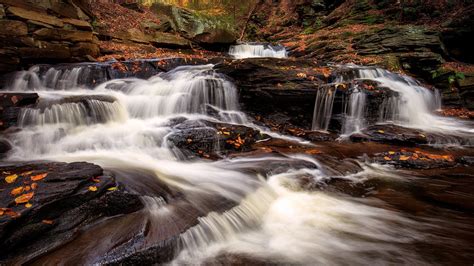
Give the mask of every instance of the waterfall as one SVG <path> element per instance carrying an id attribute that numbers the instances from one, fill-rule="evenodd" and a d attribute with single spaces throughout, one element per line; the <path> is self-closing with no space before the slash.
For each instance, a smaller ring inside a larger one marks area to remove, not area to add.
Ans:
<path id="1" fill-rule="evenodd" d="M 248 58 L 268 57 L 279 58 L 287 58 L 287 52 L 284 46 L 276 46 L 260 44 L 240 44 L 238 45 L 234 45 L 230 47 L 229 51 L 229 55 L 237 59 Z"/>
<path id="2" fill-rule="evenodd" d="M 332 113 L 333 106 L 335 97 L 335 91 L 330 87 L 322 87 L 317 91 L 314 110 L 312 126 L 312 130 L 322 130 L 326 131 L 328 128 Z"/>
<path id="3" fill-rule="evenodd" d="M 341 83 L 350 83 L 351 88 L 347 90 L 349 94 L 349 101 L 345 111 L 345 115 L 341 132 L 347 134 L 358 131 L 364 127 L 369 125 L 366 118 L 368 114 L 364 108 L 369 103 L 365 91 L 358 84 L 359 81 L 366 80 L 377 82 L 381 88 L 387 88 L 396 94 L 385 98 L 382 103 L 378 105 L 378 123 L 393 123 L 401 126 L 419 129 L 431 132 L 459 135 L 470 138 L 469 135 L 474 133 L 474 131 L 467 126 L 461 121 L 455 119 L 438 116 L 433 112 L 441 108 L 441 97 L 438 90 L 432 90 L 422 86 L 418 81 L 411 77 L 386 70 L 378 68 L 349 65 L 342 67 L 343 73 L 337 77 L 334 84 Z M 334 100 L 328 97 L 324 97 L 324 90 L 320 90 L 322 92 L 317 94 L 312 129 L 327 129 L 326 122 L 333 113 L 333 109 L 327 109 L 332 105 L 327 103 Z"/>
<path id="4" fill-rule="evenodd" d="M 345 121 L 344 119 L 342 134 L 349 134 L 354 132 L 358 132 L 365 127 L 366 123 L 365 121 L 366 113 L 366 94 L 358 89 L 354 89 L 350 95 L 349 100 L 345 109 Z"/>
<path id="5" fill-rule="evenodd" d="M 7 137 L 13 147 L 7 159 L 13 161 L 54 160 L 66 162 L 87 161 L 98 165 L 122 178 L 121 182 L 144 189 L 143 200 L 146 209 L 138 214 L 148 233 L 143 242 L 133 243 L 143 250 L 175 236 L 180 242 L 173 265 L 205 263 L 205 258 L 226 252 L 281 260 L 283 264 L 329 264 L 332 260 L 338 264 L 349 261 L 361 265 L 371 263 L 375 256 L 380 264 L 401 263 L 421 263 L 413 250 L 404 248 L 404 244 L 412 247 L 414 241 L 421 239 L 416 224 L 402 215 L 376 206 L 375 202 L 365 199 L 352 199 L 320 191 L 306 191 L 299 182 L 303 179 L 319 184 L 331 179 L 322 169 L 319 162 L 308 155 L 245 154 L 240 157 L 231 157 L 214 161 L 207 159 L 182 160 L 181 153 L 167 141 L 182 120 L 205 120 L 220 123 L 241 123 L 249 127 L 257 128 L 239 109 L 237 89 L 225 76 L 214 72 L 212 65 L 179 67 L 166 73 L 161 73 L 147 80 L 135 78 L 115 79 L 93 87 L 82 86 L 78 80 L 85 77 L 73 69 L 59 73 L 52 70 L 43 75 L 34 69 L 21 73 L 8 89 L 25 92 L 37 92 L 40 98 L 36 105 L 21 110 L 19 118 L 21 129 L 9 133 Z M 329 88 L 318 91 L 315 127 L 327 130 L 335 92 Z M 349 116 L 354 118 L 351 128 L 362 127 L 365 97 L 363 92 L 354 92 L 347 111 Z M 91 241 L 76 251 L 85 257 L 100 253 L 108 245 L 112 248 L 124 244 L 111 241 Z M 363 172 L 360 180 L 374 177 L 373 172 Z M 152 189 L 159 186 L 159 193 Z M 350 180 L 354 177 L 341 177 Z"/>

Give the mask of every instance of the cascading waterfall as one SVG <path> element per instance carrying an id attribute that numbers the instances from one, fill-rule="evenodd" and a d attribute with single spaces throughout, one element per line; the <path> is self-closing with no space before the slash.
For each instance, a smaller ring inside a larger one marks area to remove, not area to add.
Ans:
<path id="1" fill-rule="evenodd" d="M 335 97 L 335 91 L 328 87 L 323 87 L 317 91 L 314 111 L 312 125 L 312 130 L 320 130 L 327 131 L 330 121 Z"/>
<path id="2" fill-rule="evenodd" d="M 268 57 L 279 58 L 284 58 L 288 57 L 286 49 L 282 46 L 278 46 L 259 44 L 240 44 L 238 45 L 234 45 L 230 47 L 229 51 L 229 55 L 237 59 L 248 58 Z"/>
<path id="3" fill-rule="evenodd" d="M 355 132 L 359 132 L 366 124 L 365 120 L 366 114 L 366 94 L 358 89 L 354 89 L 350 95 L 348 103 L 346 107 L 345 116 L 345 120 L 344 120 L 342 133 L 347 134 Z"/>
<path id="4" fill-rule="evenodd" d="M 21 113 L 20 122 L 22 129 L 9 135 L 13 148 L 8 160 L 31 160 L 86 161 L 96 163 L 109 170 L 127 174 L 134 183 L 140 183 L 142 176 L 151 176 L 167 187 L 168 196 L 178 195 L 175 201 L 165 202 L 162 195 L 144 196 L 145 205 L 149 214 L 150 226 L 146 244 L 152 244 L 173 233 L 179 234 L 180 251 L 173 263 L 178 264 L 196 263 L 220 252 L 242 252 L 257 256 L 281 258 L 288 263 L 328 263 L 332 261 L 351 261 L 357 264 L 367 264 L 375 255 L 380 263 L 390 263 L 395 255 L 403 263 L 420 262 L 412 251 L 399 246 L 420 238 L 412 221 L 393 212 L 323 192 L 303 192 L 295 180 L 301 175 L 319 182 L 330 178 L 319 168 L 319 163 L 305 156 L 291 158 L 272 155 L 221 160 L 214 162 L 204 160 L 182 161 L 165 139 L 174 132 L 172 121 L 177 118 L 219 120 L 229 123 L 243 123 L 253 127 L 244 114 L 239 112 L 236 87 L 223 76 L 214 72 L 211 65 L 179 67 L 166 73 L 161 73 L 147 80 L 135 79 L 119 79 L 110 81 L 93 88 L 78 86 L 76 73 L 65 77 L 51 72 L 43 78 L 30 71 L 17 78 L 11 90 L 28 92 L 36 91 L 42 99 L 51 99 L 44 106 L 24 109 Z M 328 114 L 335 94 L 329 90 L 319 95 L 320 109 Z M 306 162 L 304 166 L 291 167 L 282 172 L 278 167 L 293 159 Z M 317 123 L 319 128 L 327 129 L 329 114 L 321 116 Z M 191 215 L 200 217 L 197 224 L 184 231 Z M 235 207 L 225 211 L 215 209 L 225 202 L 232 202 Z M 364 113 L 355 106 L 348 111 L 358 118 Z M 208 116 L 209 107 L 218 114 L 217 118 Z M 67 102 L 74 98 L 86 96 L 85 100 Z M 267 180 L 258 173 L 268 172 Z M 60 86 L 56 79 L 64 79 Z"/>
<path id="5" fill-rule="evenodd" d="M 349 135 L 368 125 L 364 122 L 366 115 L 364 111 L 366 102 L 366 97 L 363 89 L 357 89 L 359 86 L 352 81 L 369 80 L 377 82 L 380 87 L 387 88 L 393 91 L 396 95 L 386 98 L 379 107 L 379 123 L 393 123 L 401 126 L 419 129 L 430 132 L 452 134 L 471 139 L 474 131 L 467 126 L 461 121 L 455 119 L 438 116 L 433 112 L 441 108 L 441 97 L 438 90 L 431 90 L 422 86 L 419 82 L 408 76 L 391 72 L 380 68 L 364 67 L 349 65 L 343 67 L 351 73 L 350 78 L 341 75 L 336 79 L 334 84 L 343 83 L 351 83 L 353 88 L 348 89 L 352 93 L 349 98 L 341 131 L 344 135 Z M 320 98 L 327 89 L 323 88 L 318 91 L 315 104 L 315 111 L 313 119 L 312 129 L 326 129 L 325 123 L 321 123 L 321 119 L 332 115 L 332 110 L 329 111 L 325 108 L 333 105 L 334 98 Z M 321 110 L 321 106 L 326 107 Z"/>

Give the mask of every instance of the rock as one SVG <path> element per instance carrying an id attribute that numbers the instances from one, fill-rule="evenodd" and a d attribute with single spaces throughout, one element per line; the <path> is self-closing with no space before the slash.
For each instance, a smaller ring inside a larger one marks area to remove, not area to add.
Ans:
<path id="1" fill-rule="evenodd" d="M 4 72 L 15 71 L 20 63 L 20 60 L 17 53 L 16 52 L 9 49 L 0 49 L 0 72 Z"/>
<path id="2" fill-rule="evenodd" d="M 474 6 L 470 6 L 469 8 L 463 10 L 455 16 L 453 16 L 444 24 L 444 28 L 441 33 L 441 38 L 444 44 L 449 55 L 460 61 L 470 63 L 474 63 L 474 57 L 472 51 L 472 47 L 474 47 L 474 44 L 471 37 L 474 32 Z"/>
<path id="3" fill-rule="evenodd" d="M 153 44 L 153 45 L 157 47 L 178 48 L 189 48 L 190 46 L 190 42 L 186 39 L 178 35 L 172 34 L 170 33 L 159 32 L 155 33 L 154 38 L 149 41 Z"/>
<path id="4" fill-rule="evenodd" d="M 3 4 L 0 4 L 0 19 L 3 19 L 4 18 L 6 14 L 5 15 L 5 10 Z"/>
<path id="5" fill-rule="evenodd" d="M 3 209 L 3 214 L 0 218 L 0 247 L 3 251 L 0 256 L 0 263 L 27 263 L 67 243 L 76 237 L 78 232 L 82 229 L 108 217 L 129 213 L 141 209 L 143 205 L 137 195 L 126 192 L 124 188 L 117 184 L 112 176 L 104 174 L 103 170 L 97 165 L 82 162 L 72 163 L 44 162 L 27 162 L 25 163 L 9 163 L 0 165 L 2 176 L 0 195 L 0 205 Z M 11 183 L 5 183 L 6 175 L 15 175 L 18 177 Z M 20 204 L 14 204 L 20 195 L 30 195 Z M 14 189 L 19 190 L 18 195 L 10 194 Z M 32 206 L 25 206 L 27 201 Z"/>
<path id="6" fill-rule="evenodd" d="M 89 43 L 85 42 L 79 42 L 70 48 L 71 55 L 74 56 L 80 57 L 84 57 L 88 55 L 93 57 L 97 57 L 100 53 L 100 49 L 98 45 L 96 44 Z"/>
<path id="7" fill-rule="evenodd" d="M 427 137 L 427 133 L 418 130 L 392 125 L 374 125 L 362 130 L 362 133 L 357 133 L 350 136 L 351 141 L 357 142 L 366 141 L 371 141 L 404 146 L 412 146 L 422 144 L 428 144 L 429 140 Z"/>
<path id="8" fill-rule="evenodd" d="M 386 152 L 374 154 L 373 160 L 378 163 L 392 165 L 396 167 L 410 168 L 419 169 L 424 169 L 441 168 L 452 167 L 457 164 L 454 157 L 452 155 L 446 154 L 438 155 L 440 154 L 434 154 L 418 151 L 413 152 L 407 151 L 402 151 L 398 152 L 393 151 L 389 152 Z"/>
<path id="9" fill-rule="evenodd" d="M 71 55 L 68 45 L 62 44 L 44 43 L 42 47 L 38 48 L 39 47 L 22 47 L 18 49 L 19 53 L 23 60 L 29 60 L 34 61 L 40 59 L 42 60 L 47 59 L 66 61 L 70 59 Z"/>
<path id="10" fill-rule="evenodd" d="M 2 38 L 2 36 L 14 36 L 12 37 L 24 36 L 28 34 L 28 29 L 26 24 L 20 21 L 12 20 L 0 20 L 0 38 Z"/>
<path id="11" fill-rule="evenodd" d="M 144 33 L 141 30 L 134 28 L 130 29 L 128 29 L 124 36 L 121 38 L 125 40 L 130 40 L 139 43 L 149 43 L 150 38 Z"/>
<path id="12" fill-rule="evenodd" d="M 13 6 L 8 8 L 8 12 L 12 13 L 13 15 L 21 18 L 27 20 L 31 20 L 41 22 L 50 25 L 58 27 L 63 27 L 64 23 L 59 19 L 53 16 L 47 15 L 46 13 L 42 13 Z"/>
<path id="13" fill-rule="evenodd" d="M 0 130 L 3 130 L 9 127 L 16 125 L 18 119 L 18 115 L 21 107 L 24 107 L 34 105 L 38 99 L 38 94 L 34 93 L 0 93 Z"/>
<path id="14" fill-rule="evenodd" d="M 216 71 L 225 74 L 231 78 L 239 90 L 239 100 L 244 110 L 254 115 L 267 116 L 277 113 L 281 113 L 289 118 L 291 123 L 302 128 L 309 129 L 311 125 L 315 101 L 316 93 L 320 85 L 325 83 L 323 74 L 317 70 L 317 66 L 313 61 L 301 59 L 296 60 L 260 58 L 250 58 L 248 59 L 226 61 L 215 66 Z"/>
<path id="15" fill-rule="evenodd" d="M 197 156 L 207 158 L 214 158 L 220 154 L 228 154 L 234 152 L 250 151 L 252 143 L 261 138 L 259 131 L 244 126 L 218 123 L 202 120 L 187 120 L 174 126 L 175 131 L 168 137 L 168 141 L 185 152 L 187 157 L 190 158 Z"/>
<path id="16" fill-rule="evenodd" d="M 0 159 L 2 159 L 6 156 L 7 152 L 9 152 L 11 150 L 12 146 L 9 142 L 8 140 L 0 138 Z"/>
<path id="17" fill-rule="evenodd" d="M 63 23 L 72 25 L 77 28 L 82 30 L 86 30 L 91 31 L 92 29 L 92 27 L 90 23 L 86 21 L 77 19 L 65 18 L 66 19 L 62 19 Z"/>
<path id="18" fill-rule="evenodd" d="M 61 41 L 82 42 L 93 42 L 93 33 L 85 31 L 79 31 L 59 29 L 54 29 L 44 28 L 39 30 L 38 30 L 33 33 L 34 37 L 40 40 L 48 40 Z"/>

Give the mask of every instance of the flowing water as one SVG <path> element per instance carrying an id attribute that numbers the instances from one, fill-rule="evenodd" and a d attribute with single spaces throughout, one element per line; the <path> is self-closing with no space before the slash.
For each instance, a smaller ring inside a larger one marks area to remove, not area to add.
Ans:
<path id="1" fill-rule="evenodd" d="M 426 224 L 387 208 L 379 200 L 348 197 L 343 194 L 303 189 L 300 179 L 323 185 L 334 178 L 323 164 L 306 155 L 257 155 L 217 160 L 187 160 L 167 139 L 176 132 L 174 121 L 179 118 L 237 123 L 256 128 L 239 108 L 236 88 L 226 77 L 213 71 L 213 65 L 179 67 L 166 73 L 161 73 L 147 80 L 133 78 L 112 80 L 91 88 L 77 84 L 80 68 L 61 72 L 52 69 L 41 75 L 34 69 L 19 74 L 8 90 L 39 93 L 41 99 L 36 106 L 22 110 L 19 119 L 21 130 L 10 134 L 9 138 L 14 147 L 7 160 L 33 160 L 84 161 L 93 162 L 115 173 L 118 179 L 142 194 L 146 209 L 143 217 L 137 217 L 126 223 L 131 235 L 131 225 L 146 218 L 151 224 L 145 241 L 140 248 L 153 245 L 173 235 L 179 237 L 179 247 L 171 264 L 198 264 L 224 253 L 242 254 L 284 264 L 341 264 L 364 265 L 375 262 L 379 264 L 422 264 L 426 261 L 412 247 L 413 243 L 424 240 L 427 236 L 423 232 Z M 378 70 L 366 70 L 359 74 L 365 78 L 370 77 L 392 86 L 403 95 L 392 108 L 397 109 L 397 120 L 416 126 L 453 127 L 428 112 L 433 108 L 426 103 L 434 96 L 421 87 L 413 88 L 406 79 L 396 79 Z M 104 242 L 90 241 L 82 245 L 82 249 L 73 248 L 77 260 L 84 264 L 97 263 L 96 258 L 115 246 L 111 239 L 127 238 L 127 234 L 124 230 L 104 235 Z M 356 183 L 374 179 L 400 180 L 401 175 L 393 169 L 368 166 L 359 162 L 363 169 L 359 174 L 343 174 L 336 178 Z M 345 132 L 357 131 L 364 126 L 364 93 L 359 91 L 352 94 L 348 106 Z M 322 116 L 317 122 L 317 128 L 327 129 L 334 94 L 329 90 L 318 95 L 317 115 Z M 172 192 L 164 193 L 151 189 L 157 184 Z M 209 107 L 218 114 L 209 116 Z M 197 224 L 189 222 L 197 218 Z"/>
<path id="2" fill-rule="evenodd" d="M 237 59 L 248 58 L 268 57 L 277 58 L 284 58 L 288 57 L 286 49 L 282 46 L 278 46 L 259 44 L 240 44 L 238 45 L 234 45 L 230 47 L 229 51 L 229 55 Z"/>
<path id="3" fill-rule="evenodd" d="M 367 92 L 359 88 L 357 81 L 366 80 L 374 81 L 378 83 L 379 87 L 386 88 L 396 93 L 397 95 L 384 98 L 382 104 L 378 106 L 378 119 L 377 123 L 391 123 L 405 127 L 420 129 L 429 132 L 448 134 L 459 136 L 466 139 L 472 144 L 474 140 L 472 137 L 474 132 L 471 124 L 456 119 L 438 116 L 434 112 L 441 108 L 441 97 L 438 90 L 432 90 L 422 86 L 418 81 L 408 76 L 391 72 L 383 69 L 370 67 L 364 67 L 349 65 L 342 67 L 349 71 L 349 75 L 343 74 L 336 78 L 334 84 L 350 83 L 352 87 L 349 90 L 349 99 L 344 106 L 344 119 L 341 130 L 342 134 L 346 136 L 359 131 L 364 127 L 368 126 L 367 119 L 370 114 L 366 111 L 367 105 Z M 313 129 L 318 129 L 327 130 L 330 118 L 333 114 L 332 106 L 336 97 L 321 97 L 318 91 L 315 103 L 315 113 L 313 117 Z M 327 90 L 324 88 L 321 91 L 322 95 Z"/>

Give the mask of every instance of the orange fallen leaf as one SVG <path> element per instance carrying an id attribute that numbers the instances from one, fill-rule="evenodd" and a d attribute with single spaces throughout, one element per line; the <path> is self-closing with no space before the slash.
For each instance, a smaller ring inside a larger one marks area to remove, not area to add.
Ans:
<path id="1" fill-rule="evenodd" d="M 14 196 L 15 196 L 22 193 L 24 191 L 24 187 L 22 186 L 15 188 L 12 190 L 11 190 L 10 194 Z"/>
<path id="2" fill-rule="evenodd" d="M 29 202 L 28 201 L 33 197 L 34 193 L 35 192 L 29 192 L 31 193 L 27 193 L 20 196 L 16 198 L 15 197 L 15 201 L 17 204 Z"/>
<path id="3" fill-rule="evenodd" d="M 409 156 L 401 155 L 399 159 L 401 161 L 405 161 L 409 159 L 410 157 Z"/>
<path id="4" fill-rule="evenodd" d="M 391 158 L 387 156 L 386 157 L 385 155 L 384 160 L 389 161 L 391 160 Z"/>
<path id="5" fill-rule="evenodd" d="M 44 219 L 46 220 L 42 220 L 42 223 L 51 225 L 52 224 L 54 223 L 53 220 L 48 220 Z"/>
<path id="6" fill-rule="evenodd" d="M 49 174 L 45 173 L 43 174 L 42 174 L 31 176 L 31 180 L 34 181 L 38 181 L 43 179 Z"/>
<path id="7" fill-rule="evenodd" d="M 33 190 L 37 188 L 38 186 L 38 184 L 37 183 L 33 183 L 32 182 L 31 187 Z"/>
<path id="8" fill-rule="evenodd" d="M 26 208 L 31 208 L 32 206 L 32 204 L 30 203 L 28 203 L 26 204 L 25 205 Z"/>
<path id="9" fill-rule="evenodd" d="M 318 150 L 314 149 L 309 150 L 305 151 L 305 153 L 310 154 L 321 154 L 322 152 Z"/>
<path id="10" fill-rule="evenodd" d="M 15 181 L 18 177 L 18 175 L 14 174 L 12 175 L 8 175 L 10 176 L 5 177 L 5 181 L 8 183 L 12 183 L 15 182 Z"/>
<path id="11" fill-rule="evenodd" d="M 97 191 L 97 187 L 95 186 L 89 186 L 88 189 L 90 191 Z"/>
<path id="12" fill-rule="evenodd" d="M 31 187 L 30 186 L 26 186 L 25 189 L 25 191 L 30 191 L 31 189 Z"/>

